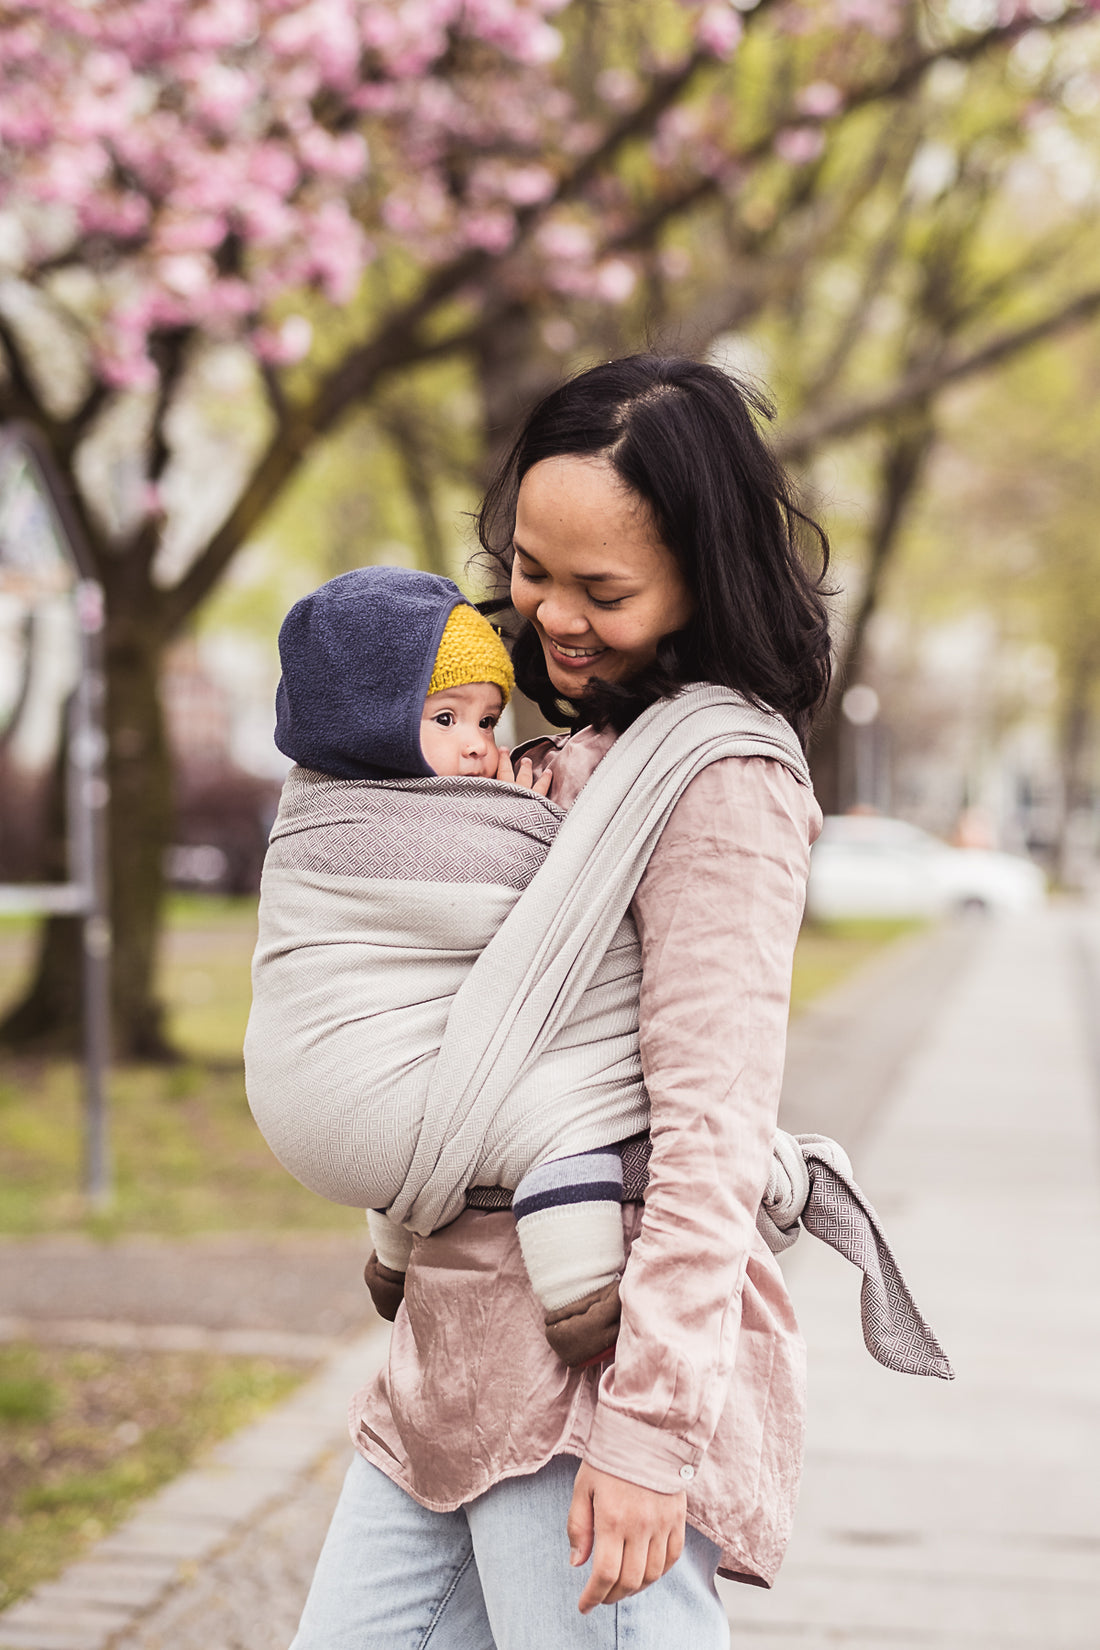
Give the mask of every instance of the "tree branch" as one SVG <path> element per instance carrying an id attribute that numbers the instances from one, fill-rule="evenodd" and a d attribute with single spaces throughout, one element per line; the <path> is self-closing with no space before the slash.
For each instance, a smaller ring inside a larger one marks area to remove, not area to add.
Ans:
<path id="1" fill-rule="evenodd" d="M 40 401 L 17 335 L 6 316 L 0 310 L 0 344 L 3 348 L 11 391 L 12 411 L 14 416 L 47 425 L 53 425 Z"/>
<path id="2" fill-rule="evenodd" d="M 150 352 L 158 370 L 158 382 L 156 399 L 150 424 L 148 479 L 156 484 L 162 478 L 171 454 L 165 435 L 165 422 L 186 363 L 187 349 L 193 333 L 192 328 L 176 328 L 168 332 L 159 333 L 150 339 Z"/>
<path id="3" fill-rule="evenodd" d="M 429 275 L 417 295 L 380 319 L 370 338 L 355 348 L 324 378 L 307 403 L 290 412 L 278 427 L 243 494 L 205 550 L 175 587 L 163 594 L 162 611 L 166 632 L 175 629 L 212 588 L 240 544 L 252 533 L 281 490 L 298 469 L 315 438 L 330 431 L 351 405 L 365 398 L 388 372 L 469 348 L 488 322 L 483 315 L 476 326 L 429 342 L 419 337 L 420 326 L 461 290 L 478 282 L 500 258 L 481 249 L 469 249 Z M 611 163 L 625 144 L 644 133 L 710 60 L 696 54 L 660 78 L 642 104 L 623 117 L 560 181 L 551 198 L 517 212 L 517 236 L 510 251 L 515 252 L 554 206 L 575 194 Z M 847 100 L 843 113 L 906 89 L 945 57 L 966 60 L 1017 37 L 1024 25 L 1017 22 L 986 31 L 972 40 L 929 50 L 887 79 L 858 89 Z M 708 177 L 671 210 L 666 202 L 659 211 L 685 210 L 719 185 Z M 782 122 L 745 152 L 755 156 L 769 150 Z M 1079 20 L 1076 14 L 1066 13 L 1058 24 Z"/>
<path id="4" fill-rule="evenodd" d="M 1027 325 L 1004 331 L 969 353 L 947 357 L 931 366 L 918 367 L 881 393 L 870 395 L 812 417 L 796 420 L 773 444 L 778 455 L 787 460 L 803 458 L 828 441 L 847 438 L 938 393 L 948 386 L 998 365 L 1038 343 L 1087 322 L 1100 312 L 1100 288 L 1084 292 L 1057 310 Z"/>
<path id="5" fill-rule="evenodd" d="M 381 424 L 394 446 L 402 469 L 407 494 L 417 520 L 427 570 L 445 577 L 450 577 L 444 540 L 434 499 L 431 468 L 416 416 L 407 407 L 395 406 L 382 413 Z"/>
<path id="6" fill-rule="evenodd" d="M 831 127 L 853 112 L 912 90 L 938 62 L 944 61 L 971 62 L 999 46 L 1011 44 L 1024 32 L 1073 26 L 1095 17 L 1095 11 L 1077 8 L 1046 24 L 1028 16 L 985 30 L 968 41 L 948 43 L 916 55 L 889 77 L 869 81 L 851 91 L 835 114 L 815 119 L 801 114 L 790 104 L 759 137 L 728 159 L 730 167 L 745 167 L 770 157 L 779 133 L 791 125 Z M 660 200 L 632 225 L 607 241 L 604 254 L 648 247 L 668 222 L 728 188 L 722 176 L 709 176 L 695 180 L 685 188 Z"/>

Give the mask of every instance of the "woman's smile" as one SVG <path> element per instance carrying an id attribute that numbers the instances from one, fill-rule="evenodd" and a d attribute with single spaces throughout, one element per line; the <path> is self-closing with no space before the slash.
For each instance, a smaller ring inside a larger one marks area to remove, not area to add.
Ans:
<path id="1" fill-rule="evenodd" d="M 653 661 L 659 640 L 686 625 L 695 606 L 676 558 L 662 541 L 647 505 L 629 490 L 605 458 L 568 455 L 535 463 L 523 478 L 517 501 L 511 595 L 516 609 L 532 623 L 539 635 L 551 684 L 568 697 L 579 695 L 589 680 L 628 680 Z"/>
<path id="2" fill-rule="evenodd" d="M 582 668 L 608 651 L 605 647 L 595 646 L 586 648 L 570 647 L 545 634 L 542 639 L 546 645 L 560 661 L 564 668 Z"/>

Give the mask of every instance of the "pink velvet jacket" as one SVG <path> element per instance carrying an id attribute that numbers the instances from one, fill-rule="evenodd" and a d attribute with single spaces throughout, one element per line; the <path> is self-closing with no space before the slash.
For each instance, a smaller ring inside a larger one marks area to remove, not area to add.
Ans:
<path id="1" fill-rule="evenodd" d="M 555 1455 L 572 1454 L 624 1479 L 661 1492 L 687 1490 L 689 1521 L 722 1548 L 722 1572 L 758 1584 L 771 1584 L 789 1536 L 801 1467 L 805 1386 L 803 1346 L 780 1271 L 754 1224 L 767 1176 L 781 1085 L 793 951 L 802 915 L 810 849 L 822 819 L 811 792 L 779 764 L 763 758 L 730 758 L 707 767 L 687 786 L 653 853 L 632 905 L 642 945 L 641 1052 L 651 1104 L 652 1155 L 646 1204 L 623 1206 L 629 1261 L 621 1283 L 622 1325 L 614 1361 L 602 1370 L 570 1371 L 549 1350 L 509 1214 L 468 1210 L 448 1227 L 416 1242 L 385 1371 L 352 1401 L 352 1434 L 358 1449 L 425 1507 L 449 1511 L 507 1477 L 534 1472 Z M 588 730 L 543 751 L 540 763 L 554 768 L 553 798 L 569 807 L 611 741 Z"/>

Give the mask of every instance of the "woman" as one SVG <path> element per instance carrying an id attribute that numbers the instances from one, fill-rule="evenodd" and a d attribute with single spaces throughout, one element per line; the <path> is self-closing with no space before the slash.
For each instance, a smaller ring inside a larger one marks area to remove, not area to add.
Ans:
<path id="1" fill-rule="evenodd" d="M 778 1267 L 754 1226 L 771 1154 L 781 1079 L 792 956 L 802 913 L 809 849 L 821 823 L 811 792 L 777 761 L 735 756 L 708 765 L 688 784 L 656 844 L 631 906 L 642 942 L 641 1048 L 653 1119 L 646 1204 L 623 1205 L 629 1260 L 620 1284 L 622 1323 L 613 1364 L 571 1372 L 549 1351 L 519 1255 L 512 1215 L 470 1208 L 447 1228 L 417 1242 L 386 1372 L 352 1406 L 357 1451 L 323 1552 L 294 1650 L 542 1650 L 573 1645 L 718 1647 L 729 1642 L 714 1571 L 770 1586 L 788 1536 L 802 1458 L 803 1350 Z M 808 527 L 824 559 L 825 537 L 799 512 L 751 417 L 768 409 L 716 369 L 687 360 L 638 356 L 596 368 L 555 391 L 533 412 L 481 510 L 481 543 L 510 579 L 511 599 L 524 624 L 513 652 L 519 684 L 553 719 L 577 730 L 536 750 L 536 772 L 553 767 L 553 798 L 569 807 L 616 737 L 649 706 L 695 681 L 731 688 L 785 716 L 803 739 L 829 682 L 828 633 L 819 580 L 803 564 L 796 539 Z"/>

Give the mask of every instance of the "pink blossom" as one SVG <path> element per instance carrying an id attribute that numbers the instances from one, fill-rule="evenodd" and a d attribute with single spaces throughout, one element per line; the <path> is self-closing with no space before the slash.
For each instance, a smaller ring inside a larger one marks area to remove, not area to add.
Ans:
<path id="1" fill-rule="evenodd" d="M 343 203 L 332 200 L 325 202 L 309 222 L 309 254 L 313 274 L 333 302 L 343 304 L 353 297 L 370 255 L 370 247 L 361 227 L 349 215 Z"/>
<path id="2" fill-rule="evenodd" d="M 503 210 L 484 210 L 467 216 L 463 223 L 464 236 L 468 245 L 496 254 L 502 253 L 511 245 L 515 232 L 515 220 L 512 214 Z"/>
<path id="3" fill-rule="evenodd" d="M 151 216 L 151 209 L 148 201 L 142 196 L 131 193 L 110 194 L 97 192 L 90 195 L 78 204 L 78 220 L 82 233 L 104 235 L 125 243 L 140 235 L 148 226 Z"/>
<path id="4" fill-rule="evenodd" d="M 782 129 L 775 139 L 775 149 L 780 158 L 794 166 L 807 164 L 817 159 L 824 150 L 825 140 L 823 133 L 817 127 L 793 126 Z"/>
<path id="5" fill-rule="evenodd" d="M 295 315 L 286 318 L 279 327 L 259 327 L 252 335 L 253 346 L 259 358 L 272 365 L 285 365 L 296 364 L 308 355 L 312 342 L 312 326 L 305 317 Z"/>
<path id="6" fill-rule="evenodd" d="M 195 113 L 221 130 L 229 131 L 259 94 L 255 78 L 241 70 L 220 64 L 207 65 L 198 87 L 194 102 Z"/>
<path id="7" fill-rule="evenodd" d="M 63 143 L 50 150 L 39 162 L 37 168 L 38 189 L 44 199 L 77 204 L 85 194 L 103 179 L 109 168 L 109 157 L 99 144 L 78 145 Z"/>
<path id="8" fill-rule="evenodd" d="M 593 291 L 596 297 L 614 305 L 620 305 L 628 300 L 634 292 L 637 282 L 637 275 L 634 267 L 622 258 L 608 259 L 598 265 L 594 273 Z"/>
<path id="9" fill-rule="evenodd" d="M 236 215 L 248 239 L 264 246 L 278 245 L 292 238 L 298 226 L 293 209 L 274 191 L 250 188 L 242 194 Z"/>
<path id="10" fill-rule="evenodd" d="M 220 278 L 210 287 L 204 306 L 204 314 L 212 322 L 222 324 L 246 318 L 254 314 L 257 306 L 256 295 L 251 285 L 241 278 L 229 276 Z"/>
<path id="11" fill-rule="evenodd" d="M 546 167 L 535 165 L 524 167 L 510 169 L 503 182 L 503 189 L 507 199 L 517 206 L 535 205 L 548 199 L 555 189 L 554 175 Z"/>
<path id="12" fill-rule="evenodd" d="M 796 98 L 796 106 L 802 115 L 816 119 L 828 119 L 839 111 L 843 102 L 843 95 L 838 87 L 830 82 L 814 81 L 800 90 Z"/>
<path id="13" fill-rule="evenodd" d="M 591 231 L 581 224 L 562 220 L 552 220 L 541 227 L 537 237 L 540 252 L 546 257 L 557 262 L 568 263 L 589 262 L 595 247 Z"/>
<path id="14" fill-rule="evenodd" d="M 597 75 L 593 87 L 600 99 L 613 108 L 625 108 L 637 101 L 639 93 L 639 83 L 636 75 L 628 69 L 620 68 L 608 68 Z"/>
<path id="15" fill-rule="evenodd" d="M 170 291 L 184 298 L 192 298 L 208 289 L 214 274 L 213 267 L 206 258 L 196 255 L 179 254 L 161 257 L 157 262 L 157 273 L 160 280 Z"/>
<path id="16" fill-rule="evenodd" d="M 734 54 L 742 36 L 743 26 L 739 14 L 731 8 L 727 0 L 715 0 L 715 3 L 705 5 L 695 25 L 695 36 L 699 45 L 720 60 L 727 60 Z"/>
<path id="17" fill-rule="evenodd" d="M 298 152 L 304 165 L 314 172 L 334 179 L 351 180 L 361 175 L 366 168 L 367 152 L 366 142 L 360 134 L 352 132 L 335 137 L 315 125 L 302 133 L 297 145 Z"/>
<path id="18" fill-rule="evenodd" d="M 155 380 L 149 337 L 160 328 L 182 325 L 247 344 L 284 365 L 310 349 L 297 309 L 306 288 L 338 305 L 352 300 L 378 247 L 413 279 L 474 246 L 499 262 L 499 280 L 517 293 L 563 293 L 605 304 L 626 303 L 637 279 L 630 259 L 601 254 L 623 219 L 630 178 L 606 170 L 560 208 L 553 205 L 557 179 L 602 142 L 619 109 L 633 107 L 649 86 L 649 64 L 603 69 L 592 103 L 577 104 L 570 68 L 553 68 L 563 39 L 553 20 L 575 0 L 21 0 L 0 10 L 0 211 L 11 210 L 26 233 L 24 279 L 45 279 L 46 260 L 81 251 L 80 236 L 95 242 L 86 285 L 73 307 L 109 383 L 139 389 Z M 815 39 L 825 29 L 892 29 L 904 0 L 777 0 L 761 27 L 814 33 L 804 55 L 822 77 L 805 86 L 775 150 L 791 166 L 817 158 L 824 141 L 819 125 L 844 109 L 847 37 Z M 730 143 L 738 125 L 719 74 L 712 86 L 666 114 L 644 157 L 661 187 L 706 178 L 731 184 Z M 679 18 L 669 16 L 669 53 L 698 47 L 721 58 L 736 50 L 742 24 L 729 0 L 686 0 Z M 660 265 L 671 280 L 686 272 L 688 254 L 667 250 Z"/>
<path id="19" fill-rule="evenodd" d="M 853 28 L 864 28 L 882 38 L 889 39 L 896 36 L 901 26 L 902 16 L 899 0 L 836 0 L 837 23 Z"/>
<path id="20" fill-rule="evenodd" d="M 270 141 L 264 141 L 254 147 L 247 161 L 247 174 L 251 182 L 259 187 L 281 195 L 289 194 L 298 181 L 299 168 L 293 156 L 284 148 Z"/>
<path id="21" fill-rule="evenodd" d="M 228 227 L 225 217 L 198 212 L 190 213 L 163 214 L 157 223 L 156 238 L 157 249 L 165 253 L 205 252 L 215 249 L 224 240 Z"/>

